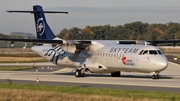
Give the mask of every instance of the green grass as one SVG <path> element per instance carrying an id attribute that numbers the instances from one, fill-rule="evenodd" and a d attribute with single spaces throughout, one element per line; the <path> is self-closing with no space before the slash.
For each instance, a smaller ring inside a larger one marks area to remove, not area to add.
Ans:
<path id="1" fill-rule="evenodd" d="M 73 86 L 69 87 L 61 86 L 55 86 L 41 85 L 35 84 L 37 85 L 27 84 L 15 84 L 11 83 L 7 84 L 3 83 L 0 83 L 0 88 L 3 89 L 15 89 L 31 91 L 39 91 L 54 92 L 70 94 L 86 95 L 90 96 L 89 95 L 108 96 L 115 97 L 127 98 L 131 98 L 135 100 L 138 99 L 161 99 L 162 101 L 166 100 L 167 101 L 180 101 L 180 93 L 176 93 L 158 92 L 142 91 L 124 90 L 113 89 L 101 88 L 86 88 Z"/>
<path id="2" fill-rule="evenodd" d="M 0 66 L 0 71 L 16 71 L 29 69 L 33 68 L 37 68 L 33 66 Z"/>
<path id="3" fill-rule="evenodd" d="M 32 54 L 31 54 L 25 53 L 27 54 L 23 53 L 25 54 L 0 54 L 0 56 L 5 57 L 3 56 L 8 57 L 42 57 L 40 56 L 39 55 L 34 53 Z"/>
<path id="4" fill-rule="evenodd" d="M 43 59 L 37 59 L 26 61 L 18 61 L 18 63 L 34 63 L 43 62 L 49 62 L 47 60 L 42 58 Z M 17 63 L 16 61 L 10 61 L 6 60 L 8 61 L 0 61 L 0 63 Z"/>

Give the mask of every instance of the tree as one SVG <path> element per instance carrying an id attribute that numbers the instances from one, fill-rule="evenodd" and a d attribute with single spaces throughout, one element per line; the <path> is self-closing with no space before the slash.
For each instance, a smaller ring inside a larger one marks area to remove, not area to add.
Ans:
<path id="1" fill-rule="evenodd" d="M 65 27 L 57 36 L 62 39 L 66 38 L 64 37 L 66 36 L 67 39 L 67 36 L 66 35 L 70 33 L 69 32 Z"/>
<path id="2" fill-rule="evenodd" d="M 93 40 L 91 39 L 98 40 L 160 40 L 175 39 L 180 38 L 180 34 L 179 36 L 180 30 L 180 24 L 178 23 L 172 23 L 172 22 L 165 24 L 156 24 L 158 23 L 153 24 L 143 23 L 139 21 L 135 21 L 137 22 L 127 23 L 123 25 L 112 26 L 108 25 L 90 26 L 86 26 L 86 27 L 82 29 L 77 27 L 75 27 L 68 29 L 64 28 L 60 33 L 58 36 L 62 39 L 66 34 L 66 38 L 67 39 L 76 39 L 81 40 L 79 39 L 84 39 Z"/>
<path id="3" fill-rule="evenodd" d="M 175 23 L 169 22 L 171 23 L 167 23 L 167 29 L 165 31 L 167 40 L 168 39 L 175 39 L 175 34 L 179 32 L 180 30 L 180 24 L 179 23 Z"/>
<path id="4" fill-rule="evenodd" d="M 86 27 L 87 28 L 83 28 L 82 31 L 81 35 L 81 39 L 89 39 L 90 35 L 94 34 L 93 33 L 90 29 Z"/>
<path id="5" fill-rule="evenodd" d="M 137 22 L 128 23 L 124 25 L 125 29 L 127 30 L 126 34 L 128 35 L 128 39 L 136 40 L 138 40 L 136 39 L 141 37 L 138 37 L 145 33 L 147 32 L 146 26 L 147 28 L 149 25 L 150 24 L 139 22 L 141 21 L 137 21 Z"/>
<path id="6" fill-rule="evenodd" d="M 180 39 L 180 32 L 179 30 L 176 34 L 175 32 L 175 39 Z"/>
<path id="7" fill-rule="evenodd" d="M 161 35 L 159 34 L 163 34 L 163 32 L 160 28 L 156 27 L 158 28 L 153 28 L 152 31 L 152 38 L 156 39 L 156 40 L 160 39 L 158 37 Z"/>
<path id="8" fill-rule="evenodd" d="M 3 38 L 10 37 L 7 35 L 3 35 L 5 34 L 0 33 L 0 37 Z"/>

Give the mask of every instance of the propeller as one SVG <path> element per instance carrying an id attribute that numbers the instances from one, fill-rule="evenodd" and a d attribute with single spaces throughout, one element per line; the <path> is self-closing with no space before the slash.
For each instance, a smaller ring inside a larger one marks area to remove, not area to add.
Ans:
<path id="1" fill-rule="evenodd" d="M 61 46 L 63 50 L 71 53 L 75 54 L 75 56 L 79 56 L 78 55 L 81 51 L 88 52 L 90 50 L 91 42 L 91 41 L 84 40 L 86 37 L 87 39 L 90 34 L 94 34 L 93 33 L 89 28 L 79 29 L 74 28 L 70 30 L 66 29 L 63 29 L 60 34 L 63 40 L 63 44 Z M 76 38 L 79 39 L 81 40 L 69 40 L 71 37 L 71 32 L 76 34 Z"/>

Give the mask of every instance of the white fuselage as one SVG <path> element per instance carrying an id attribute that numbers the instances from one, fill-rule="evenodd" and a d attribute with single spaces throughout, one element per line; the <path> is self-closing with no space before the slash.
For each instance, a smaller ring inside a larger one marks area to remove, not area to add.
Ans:
<path id="1" fill-rule="evenodd" d="M 61 46 L 52 47 L 52 45 L 45 44 L 47 45 L 36 46 L 32 47 L 32 51 L 33 49 L 34 51 L 48 60 L 60 66 L 74 68 L 79 68 L 83 66 L 83 65 L 87 67 L 91 72 L 98 73 L 111 73 L 116 71 L 137 72 L 143 72 L 147 73 L 154 72 L 159 72 L 167 68 L 168 62 L 166 58 L 157 47 L 148 45 L 128 45 L 124 44 L 120 45 L 114 44 L 106 44 L 102 47 L 94 51 L 90 51 L 88 52 L 82 51 L 78 54 L 75 54 L 67 52 L 61 49 Z M 147 54 L 143 53 L 143 52 L 147 51 Z"/>

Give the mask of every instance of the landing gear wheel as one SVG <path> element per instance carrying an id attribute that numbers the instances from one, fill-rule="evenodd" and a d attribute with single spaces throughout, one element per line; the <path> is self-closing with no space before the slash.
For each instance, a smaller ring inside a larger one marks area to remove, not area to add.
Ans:
<path id="1" fill-rule="evenodd" d="M 152 79 L 159 79 L 159 73 L 157 71 L 156 73 L 152 75 Z"/>
<path id="2" fill-rule="evenodd" d="M 121 72 L 120 71 L 118 71 L 110 74 L 112 75 L 110 76 L 115 77 L 120 77 L 121 76 Z"/>
<path id="3" fill-rule="evenodd" d="M 152 79 L 159 79 L 159 75 L 152 75 Z"/>
<path id="4" fill-rule="evenodd" d="M 84 77 L 85 73 L 84 74 L 83 70 L 76 70 L 75 72 L 75 76 L 78 77 Z"/>

